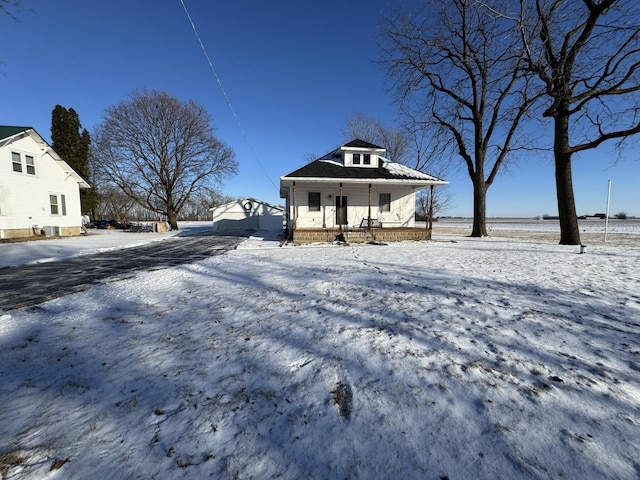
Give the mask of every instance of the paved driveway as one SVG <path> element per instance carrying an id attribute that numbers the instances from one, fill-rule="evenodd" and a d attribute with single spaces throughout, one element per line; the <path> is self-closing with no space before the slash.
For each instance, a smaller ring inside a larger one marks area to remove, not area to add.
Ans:
<path id="1" fill-rule="evenodd" d="M 0 310 L 8 310 L 36 304 L 71 293 L 86 290 L 88 285 L 100 283 L 115 277 L 129 276 L 141 271 L 146 271 L 189 263 L 204 259 L 233 249 L 251 233 L 247 231 L 246 235 L 203 235 L 171 238 L 160 242 L 156 242 L 141 246 L 76 257 L 60 261 L 24 266 L 0 269 Z"/>

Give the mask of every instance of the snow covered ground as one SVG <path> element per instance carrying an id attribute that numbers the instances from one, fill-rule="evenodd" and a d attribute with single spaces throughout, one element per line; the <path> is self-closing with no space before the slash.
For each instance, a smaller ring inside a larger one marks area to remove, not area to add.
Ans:
<path id="1" fill-rule="evenodd" d="M 5 479 L 343 478 L 508 479 L 521 478 L 638 479 L 640 468 L 640 248 L 610 244 L 589 246 L 587 254 L 579 254 L 579 247 L 507 238 L 470 239 L 457 234 L 438 234 L 434 241 L 373 245 L 282 247 L 274 240 L 259 235 L 244 242 L 238 250 L 194 264 L 145 273 L 25 309 L 0 312 L 0 471 Z M 1 244 L 0 258 L 19 254 L 17 244 Z M 92 251 L 86 244 L 72 248 L 75 254 Z"/>

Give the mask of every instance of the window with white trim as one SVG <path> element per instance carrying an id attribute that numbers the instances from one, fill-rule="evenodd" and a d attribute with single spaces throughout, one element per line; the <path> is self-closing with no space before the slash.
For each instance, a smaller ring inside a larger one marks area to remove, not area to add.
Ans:
<path id="1" fill-rule="evenodd" d="M 18 173 L 25 173 L 31 175 L 35 175 L 36 173 L 35 160 L 34 156 L 25 154 L 25 155 L 18 152 L 11 152 L 12 160 L 12 168 L 13 172 Z M 24 168 L 22 158 L 24 156 L 24 166 Z"/>
<path id="2" fill-rule="evenodd" d="M 66 206 L 66 198 L 64 194 L 56 195 L 58 194 L 50 194 L 49 196 L 50 210 L 52 215 L 60 215 L 65 216 L 67 215 Z"/>
<path id="3" fill-rule="evenodd" d="M 33 156 L 29 155 L 25 155 L 26 171 L 26 173 L 31 175 L 35 175 L 36 171 L 35 170 L 35 161 Z"/>
<path id="4" fill-rule="evenodd" d="M 22 165 L 21 156 L 20 154 L 16 152 L 12 152 L 12 167 L 14 172 L 20 173 L 24 170 L 22 170 Z"/>
<path id="5" fill-rule="evenodd" d="M 371 155 L 367 153 L 363 155 L 363 164 L 366 165 L 371 165 Z"/>
<path id="6" fill-rule="evenodd" d="M 354 153 L 352 157 L 352 164 L 354 165 L 358 165 L 360 164 L 361 156 L 359 153 Z"/>
<path id="7" fill-rule="evenodd" d="M 309 211 L 316 211 L 320 212 L 321 206 L 320 192 L 308 192 L 308 203 Z"/>
<path id="8" fill-rule="evenodd" d="M 50 210 L 52 215 L 58 215 L 59 213 L 58 195 L 49 195 Z"/>
<path id="9" fill-rule="evenodd" d="M 379 196 L 379 211 L 382 212 L 390 212 L 391 197 L 390 193 L 380 193 Z"/>

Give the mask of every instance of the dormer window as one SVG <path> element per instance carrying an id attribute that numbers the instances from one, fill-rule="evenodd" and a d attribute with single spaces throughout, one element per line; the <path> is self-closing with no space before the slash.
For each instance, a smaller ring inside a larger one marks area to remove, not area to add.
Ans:
<path id="1" fill-rule="evenodd" d="M 385 152 L 385 149 L 364 141 L 357 139 L 340 147 L 340 149 L 332 153 L 336 158 L 340 158 L 345 167 L 374 168 L 378 168 L 381 163 L 381 159 Z"/>

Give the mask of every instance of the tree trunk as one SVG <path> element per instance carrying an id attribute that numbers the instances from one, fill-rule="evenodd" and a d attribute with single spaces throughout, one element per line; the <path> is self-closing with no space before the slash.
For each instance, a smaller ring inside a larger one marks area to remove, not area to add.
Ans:
<path id="1" fill-rule="evenodd" d="M 488 237 L 486 225 L 486 198 L 487 186 L 482 176 L 475 175 L 477 176 L 472 179 L 473 185 L 473 225 L 471 237 Z"/>
<path id="2" fill-rule="evenodd" d="M 555 171 L 556 187 L 559 219 L 560 225 L 560 244 L 565 245 L 580 245 L 581 242 L 573 189 L 571 161 L 572 154 L 569 145 L 569 128 L 568 117 L 562 115 L 554 117 L 554 149 Z"/>
<path id="3" fill-rule="evenodd" d="M 177 220 L 177 216 L 173 209 L 168 209 L 167 214 L 167 220 L 169 227 L 170 230 L 174 230 L 178 231 L 179 230 Z"/>

